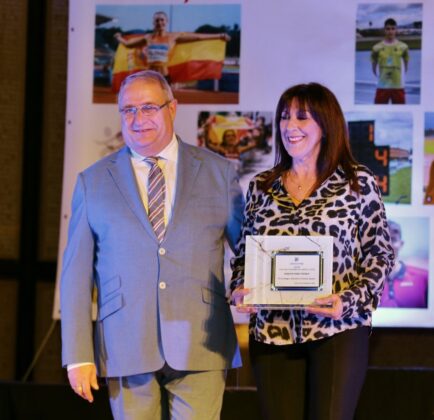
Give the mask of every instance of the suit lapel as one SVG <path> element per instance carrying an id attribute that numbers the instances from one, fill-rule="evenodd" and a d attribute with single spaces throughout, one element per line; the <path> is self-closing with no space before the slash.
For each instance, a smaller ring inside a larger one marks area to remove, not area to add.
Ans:
<path id="1" fill-rule="evenodd" d="M 144 207 L 137 187 L 137 183 L 132 166 L 129 151 L 127 147 L 123 147 L 118 153 L 114 155 L 108 166 L 108 170 L 114 182 L 130 208 L 139 220 L 150 236 L 156 240 L 156 236 L 150 223 Z"/>
<path id="2" fill-rule="evenodd" d="M 171 218 L 166 230 L 166 238 L 174 228 L 176 224 L 180 222 L 182 213 L 192 194 L 195 180 L 198 174 L 199 169 L 202 163 L 201 159 L 195 156 L 194 149 L 190 148 L 179 139 L 178 159 L 177 174 L 175 199 Z"/>

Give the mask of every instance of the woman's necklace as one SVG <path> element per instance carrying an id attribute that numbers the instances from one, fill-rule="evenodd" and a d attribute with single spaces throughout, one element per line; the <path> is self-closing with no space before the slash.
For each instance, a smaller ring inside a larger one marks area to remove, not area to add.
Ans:
<path id="1" fill-rule="evenodd" d="M 301 182 L 300 178 L 295 179 L 294 173 L 288 170 L 288 171 L 284 173 L 283 180 L 284 185 L 287 192 L 289 196 L 297 207 L 304 199 L 310 195 L 312 189 L 316 182 L 316 176 L 307 177 Z"/>

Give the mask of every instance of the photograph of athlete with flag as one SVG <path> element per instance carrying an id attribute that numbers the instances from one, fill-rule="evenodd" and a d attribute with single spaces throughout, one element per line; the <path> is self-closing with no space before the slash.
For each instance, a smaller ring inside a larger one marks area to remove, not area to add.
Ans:
<path id="1" fill-rule="evenodd" d="M 114 102 L 122 80 L 130 74 L 146 69 L 155 70 L 163 74 L 172 86 L 175 96 L 180 103 L 238 103 L 239 77 L 240 5 L 178 5 L 161 6 L 131 5 L 97 5 L 96 10 L 96 24 L 94 72 L 94 93 L 93 98 L 95 103 L 110 103 Z M 105 67 L 100 64 L 105 56 Z"/>

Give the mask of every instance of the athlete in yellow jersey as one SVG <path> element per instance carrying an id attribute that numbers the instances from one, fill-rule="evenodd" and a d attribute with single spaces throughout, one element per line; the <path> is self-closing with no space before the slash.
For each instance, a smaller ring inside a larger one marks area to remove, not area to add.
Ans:
<path id="1" fill-rule="evenodd" d="M 386 104 L 390 102 L 393 104 L 405 104 L 405 93 L 402 78 L 402 64 L 406 73 L 409 59 L 409 50 L 408 45 L 400 41 L 396 37 L 396 21 L 390 18 L 385 21 L 384 27 L 385 29 L 385 39 L 373 46 L 371 54 L 372 68 L 374 75 L 378 77 L 378 81 L 375 99 L 375 104 Z"/>

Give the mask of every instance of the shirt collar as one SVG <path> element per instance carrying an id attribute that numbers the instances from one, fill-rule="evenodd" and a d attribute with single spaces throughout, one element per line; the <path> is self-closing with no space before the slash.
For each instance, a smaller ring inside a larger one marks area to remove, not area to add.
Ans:
<path id="1" fill-rule="evenodd" d="M 179 147 L 177 138 L 174 132 L 170 143 L 159 153 L 155 156 L 167 161 L 172 161 L 176 162 L 178 154 L 178 149 Z M 146 157 L 139 154 L 130 148 L 131 158 L 137 161 L 143 161 Z"/>

